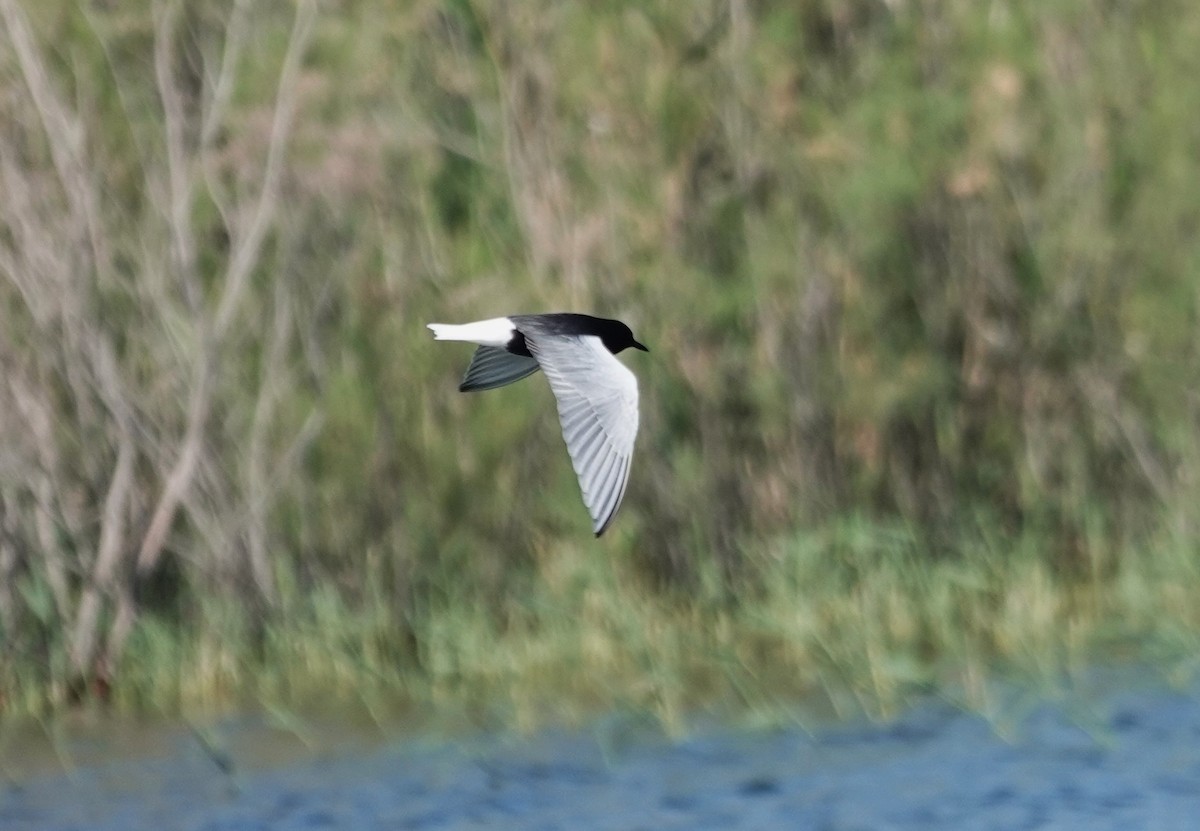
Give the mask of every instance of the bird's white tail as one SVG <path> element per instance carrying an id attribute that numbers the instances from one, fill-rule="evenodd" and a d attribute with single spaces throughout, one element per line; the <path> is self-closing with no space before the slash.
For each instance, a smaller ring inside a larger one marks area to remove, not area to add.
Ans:
<path id="1" fill-rule="evenodd" d="M 434 334 L 436 340 L 461 341 L 502 348 L 512 339 L 515 327 L 509 318 L 495 318 L 463 324 L 429 323 L 428 327 Z"/>

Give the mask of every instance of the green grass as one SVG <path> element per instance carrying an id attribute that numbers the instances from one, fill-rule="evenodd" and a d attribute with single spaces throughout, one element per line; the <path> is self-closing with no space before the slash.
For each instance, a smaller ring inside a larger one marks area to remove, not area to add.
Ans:
<path id="1" fill-rule="evenodd" d="M 675 730 L 702 711 L 735 718 L 784 718 L 820 700 L 836 714 L 886 716 L 931 693 L 951 693 L 965 706 L 989 711 L 991 684 L 1002 677 L 1051 688 L 1096 666 L 1129 661 L 1192 674 L 1200 638 L 1200 614 L 1193 601 L 1200 589 L 1200 568 L 1188 548 L 1167 540 L 1067 580 L 1047 567 L 1034 541 L 990 538 L 982 534 L 956 557 L 931 560 L 907 528 L 855 519 L 785 538 L 751 552 L 762 578 L 731 601 L 718 578 L 704 574 L 690 592 L 652 592 L 628 563 L 569 548 L 546 549 L 539 560 L 540 579 L 490 610 L 460 599 L 432 606 L 418 619 L 401 619 L 384 597 L 352 609 L 331 590 L 290 598 L 254 647 L 239 609 L 212 603 L 196 613 L 202 625 L 183 628 L 145 619 L 130 644 L 111 698 L 117 711 L 197 716 L 247 709 L 286 713 L 362 713 L 385 727 L 429 719 L 524 728 L 575 722 L 618 710 L 649 715 Z M 18 692 L 9 713 L 56 710 L 53 684 Z"/>

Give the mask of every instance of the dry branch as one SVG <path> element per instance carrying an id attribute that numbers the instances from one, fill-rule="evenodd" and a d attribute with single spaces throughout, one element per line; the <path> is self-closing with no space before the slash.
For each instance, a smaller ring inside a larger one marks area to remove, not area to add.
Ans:
<path id="1" fill-rule="evenodd" d="M 278 194 L 283 154 L 296 109 L 299 66 L 316 16 L 315 2 L 303 2 L 298 7 L 279 82 L 265 169 L 258 197 L 246 233 L 239 233 L 236 226 L 227 229 L 233 242 L 233 253 L 221 282 L 222 286 L 216 311 L 210 322 L 201 326 L 202 338 L 193 369 L 186 428 L 177 459 L 165 478 L 165 484 L 140 547 L 137 559 L 138 572 L 147 573 L 156 567 L 180 503 L 193 478 L 211 405 L 213 375 L 221 343 L 228 331 L 250 275 L 259 261 L 264 238 L 278 206 Z M 160 70 L 159 81 L 169 125 L 175 96 L 169 76 Z M 168 145 L 173 156 L 184 156 L 182 130 L 168 130 Z M 176 226 L 189 220 L 172 212 L 171 223 L 175 238 L 187 235 Z M 184 164 L 178 160 L 171 167 L 176 169 Z M 177 185 L 181 191 L 189 191 L 189 186 Z"/>
<path id="2" fill-rule="evenodd" d="M 139 164 L 132 169 L 141 198 L 121 202 L 102 158 L 104 129 L 77 68 L 57 69 L 17 0 L 0 0 L 0 50 L 12 45 L 7 108 L 14 116 L 0 126 L 0 306 L 7 316 L 0 337 L 0 407 L 4 407 L 0 508 L 0 577 L 27 571 L 50 590 L 53 621 L 38 613 L 43 625 L 61 627 L 74 688 L 90 677 L 111 672 L 137 619 L 138 576 L 155 570 L 181 513 L 190 532 L 178 548 L 191 565 L 253 576 L 252 592 L 269 602 L 275 597 L 268 543 L 275 471 L 290 466 L 294 447 L 274 448 L 276 405 L 292 374 L 289 344 L 304 329 L 279 275 L 255 284 L 280 205 L 286 153 L 298 107 L 301 62 L 318 12 L 314 0 L 297 4 L 271 105 L 273 115 L 257 185 L 249 196 L 221 191 L 223 144 L 241 127 L 229 119 L 230 104 L 257 21 L 250 0 L 236 0 L 222 29 L 195 31 L 178 0 L 155 4 L 152 25 L 153 78 L 121 77 L 97 12 L 85 13 L 113 73 L 125 128 L 136 137 Z M 246 345 L 263 356 L 257 386 L 247 391 L 223 379 L 224 360 Z M 195 69 L 182 54 L 184 38 L 217 37 L 215 70 Z M 8 627 L 25 618 L 22 599 L 7 582 L 0 592 L 0 624 Z M 145 131 L 133 102 L 144 100 L 147 84 L 155 91 L 162 115 Z M 229 240 L 229 255 L 215 270 L 201 245 L 216 233 Z M 224 438 L 220 430 L 244 423 L 244 434 Z M 207 203 L 218 208 L 216 224 L 201 208 Z M 310 442 L 311 416 L 297 441 Z"/>

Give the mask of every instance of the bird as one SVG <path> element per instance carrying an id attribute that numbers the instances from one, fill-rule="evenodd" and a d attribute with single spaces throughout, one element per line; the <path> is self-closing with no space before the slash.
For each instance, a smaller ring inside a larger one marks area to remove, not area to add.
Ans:
<path id="1" fill-rule="evenodd" d="M 637 379 L 614 355 L 630 347 L 649 352 L 648 348 L 635 339 L 629 327 L 621 321 L 576 313 L 515 314 L 462 324 L 428 323 L 436 340 L 469 342 L 478 345 L 458 389 L 463 392 L 491 390 L 518 381 L 541 369 L 547 377 L 557 405 L 562 432 L 591 522 L 594 535 L 599 538 L 612 522 L 625 494 L 639 421 Z"/>

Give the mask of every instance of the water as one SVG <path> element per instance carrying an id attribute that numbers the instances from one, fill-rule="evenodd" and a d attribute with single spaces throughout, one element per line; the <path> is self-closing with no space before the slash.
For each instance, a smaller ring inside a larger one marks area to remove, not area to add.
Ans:
<path id="1" fill-rule="evenodd" d="M 633 720 L 607 719 L 584 731 L 549 731 L 529 739 L 495 734 L 451 741 L 412 738 L 372 747 L 353 740 L 318 755 L 253 718 L 225 722 L 212 732 L 224 750 L 214 756 L 188 730 L 161 730 L 135 748 L 108 749 L 98 740 L 76 741 L 69 751 L 79 761 L 69 774 L 30 758 L 24 764 L 44 771 L 14 777 L 17 760 L 5 760 L 8 781 L 0 786 L 0 831 L 64 829 L 479 829 L 812 829 L 1192 829 L 1200 826 L 1200 685 L 1183 692 L 1143 687 L 1044 702 L 1010 694 L 1003 718 L 990 720 L 932 701 L 887 724 L 830 725 L 808 733 L 797 728 L 753 731 L 711 727 L 674 742 Z"/>

